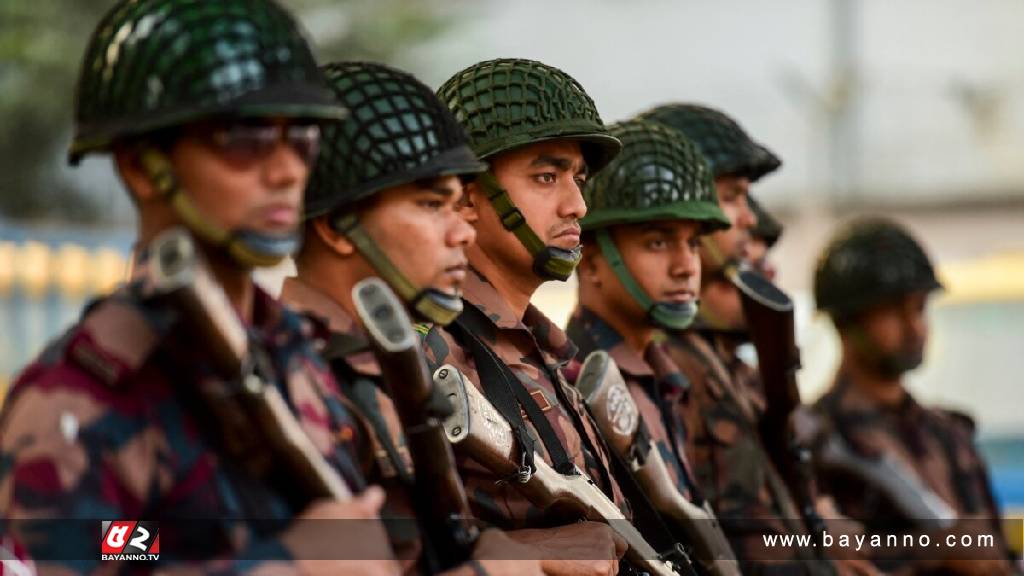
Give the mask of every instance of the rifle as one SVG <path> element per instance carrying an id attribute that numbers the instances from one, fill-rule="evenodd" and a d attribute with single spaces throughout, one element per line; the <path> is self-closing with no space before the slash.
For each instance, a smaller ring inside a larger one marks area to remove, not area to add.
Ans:
<path id="1" fill-rule="evenodd" d="M 750 338 L 757 351 L 758 367 L 766 397 L 766 407 L 759 426 L 760 437 L 764 447 L 799 506 L 799 511 L 813 537 L 820 538 L 826 526 L 815 509 L 816 491 L 811 471 L 811 458 L 809 449 L 796 441 L 794 415 L 801 402 L 795 374 L 800 367 L 800 356 L 795 337 L 794 303 L 788 296 L 766 278 L 745 264 L 731 264 L 724 269 L 725 276 L 738 288 Z"/>
<path id="2" fill-rule="evenodd" d="M 159 235 L 150 245 L 149 275 L 154 297 L 171 305 L 179 314 L 179 322 L 188 333 L 207 350 L 219 379 L 209 379 L 195 390 L 189 390 L 198 409 L 207 413 L 199 420 L 220 428 L 214 436 L 227 457 L 258 478 L 273 477 L 276 486 L 290 488 L 281 492 L 298 510 L 318 499 L 350 500 L 352 494 L 345 480 L 325 459 L 306 434 L 275 385 L 267 381 L 268 361 L 259 349 L 251 347 L 247 332 L 225 294 L 197 250 L 191 235 L 183 229 L 174 228 Z"/>
<path id="3" fill-rule="evenodd" d="M 599 350 L 588 355 L 583 364 L 576 384 L 610 448 L 624 460 L 639 484 L 657 510 L 671 520 L 671 527 L 682 531 L 679 539 L 690 544 L 688 552 L 705 574 L 716 576 L 739 576 L 738 562 L 707 500 L 700 506 L 692 503 L 676 490 L 662 456 L 649 440 L 643 446 L 639 445 L 640 413 L 613 359 L 604 351 Z"/>
<path id="4" fill-rule="evenodd" d="M 823 470 L 844 474 L 878 490 L 903 517 L 922 528 L 933 528 L 948 529 L 953 527 L 958 517 L 957 512 L 919 480 L 915 473 L 899 460 L 886 453 L 876 458 L 869 458 L 856 453 L 838 433 L 832 432 L 823 435 L 818 441 L 815 452 L 815 463 Z"/>
<path id="5" fill-rule="evenodd" d="M 413 463 L 415 478 L 412 497 L 417 506 L 424 539 L 430 542 L 429 551 L 436 556 L 437 570 L 444 570 L 465 562 L 470 556 L 479 536 L 479 529 L 470 520 L 472 516 L 462 482 L 458 475 L 454 456 L 440 420 L 452 412 L 444 395 L 436 394 L 418 339 L 402 304 L 388 286 L 380 278 L 372 277 L 358 282 L 352 289 L 353 302 L 374 347 L 382 372 L 383 379 L 390 389 Z"/>
<path id="6" fill-rule="evenodd" d="M 585 473 L 577 469 L 574 475 L 561 475 L 541 458 L 534 458 L 534 469 L 516 463 L 525 461 L 519 453 L 510 425 L 474 385 L 466 383 L 458 369 L 446 364 L 437 369 L 433 374 L 434 383 L 453 403 L 454 413 L 444 421 L 445 432 L 450 442 L 499 477 L 508 479 L 535 506 L 567 516 L 606 523 L 628 543 L 626 558 L 636 566 L 654 576 L 675 576 L 679 574 L 671 564 L 659 558 L 656 552 L 616 506 Z"/>

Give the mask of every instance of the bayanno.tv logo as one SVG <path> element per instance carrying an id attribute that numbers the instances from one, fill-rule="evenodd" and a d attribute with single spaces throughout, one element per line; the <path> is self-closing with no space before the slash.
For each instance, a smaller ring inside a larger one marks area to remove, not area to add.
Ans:
<path id="1" fill-rule="evenodd" d="M 130 521 L 102 521 L 101 560 L 139 560 L 154 561 L 159 559 L 160 549 L 158 523 L 154 522 Z"/>

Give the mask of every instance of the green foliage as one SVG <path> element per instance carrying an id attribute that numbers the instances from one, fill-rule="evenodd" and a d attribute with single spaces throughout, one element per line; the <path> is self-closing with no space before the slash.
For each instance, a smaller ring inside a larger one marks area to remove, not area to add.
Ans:
<path id="1" fill-rule="evenodd" d="M 86 194 L 74 180 L 63 177 L 59 169 L 70 138 L 74 83 L 89 34 L 114 0 L 1 0 L 0 5 L 0 124 L 5 138 L 0 139 L 0 215 L 11 218 L 28 219 L 44 218 L 71 221 L 108 221 L 110 212 L 104 202 Z M 441 33 L 446 25 L 435 2 L 420 0 L 281 0 L 284 5 L 295 11 L 313 35 L 321 62 L 339 59 L 367 59 L 389 62 L 403 49 Z"/>

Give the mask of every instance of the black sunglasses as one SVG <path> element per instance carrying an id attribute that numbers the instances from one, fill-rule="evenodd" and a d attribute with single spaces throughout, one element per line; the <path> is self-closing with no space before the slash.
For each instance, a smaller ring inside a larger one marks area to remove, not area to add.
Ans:
<path id="1" fill-rule="evenodd" d="M 312 166 L 318 154 L 320 133 L 319 126 L 314 124 L 286 124 L 263 121 L 230 121 L 207 126 L 202 129 L 202 136 L 215 151 L 230 164 L 241 167 L 247 166 L 268 156 L 276 147 L 282 141 L 291 148 L 307 166 Z"/>

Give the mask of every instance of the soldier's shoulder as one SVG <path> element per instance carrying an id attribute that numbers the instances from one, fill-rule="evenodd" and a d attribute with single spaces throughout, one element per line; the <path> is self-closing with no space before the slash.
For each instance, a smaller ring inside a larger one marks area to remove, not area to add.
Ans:
<path id="1" fill-rule="evenodd" d="M 973 437 L 976 431 L 976 422 L 974 418 L 966 412 L 956 409 L 941 407 L 933 407 L 928 409 L 934 416 L 953 428 Z"/>
<path id="2" fill-rule="evenodd" d="M 701 349 L 694 342 L 692 336 L 686 333 L 677 333 L 666 337 L 661 343 L 662 348 L 680 371 L 690 380 L 703 379 L 707 376 L 709 359 L 703 356 Z"/>
<path id="3" fill-rule="evenodd" d="M 27 387 L 74 389 L 88 389 L 98 387 L 105 390 L 115 390 L 147 362 L 165 334 L 164 327 L 171 325 L 161 312 L 145 307 L 131 289 L 123 288 L 108 296 L 94 301 L 85 308 L 79 320 L 61 335 L 50 342 L 33 362 L 28 365 L 17 378 L 10 392 L 14 396 Z"/>

